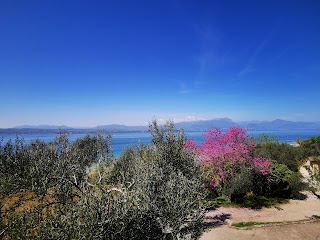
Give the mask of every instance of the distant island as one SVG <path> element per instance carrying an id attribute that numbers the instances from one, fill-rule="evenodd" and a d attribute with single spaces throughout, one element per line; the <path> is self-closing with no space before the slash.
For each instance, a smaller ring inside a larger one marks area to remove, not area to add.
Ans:
<path id="1" fill-rule="evenodd" d="M 236 122 L 228 118 L 217 118 L 210 120 L 205 120 L 191 121 L 179 122 L 175 124 L 176 129 L 180 129 L 182 128 L 186 131 L 205 131 L 209 129 L 214 128 L 227 129 L 233 126 L 238 126 L 253 131 L 275 131 L 298 130 L 320 130 L 320 122 L 299 122 L 282 120 L 278 119 L 271 121 L 242 121 Z M 69 133 L 92 133 L 100 131 L 111 132 L 143 132 L 148 131 L 148 126 L 130 126 L 115 124 L 109 125 L 100 125 L 95 127 L 89 128 L 77 128 L 69 127 L 64 125 L 60 126 L 50 125 L 40 125 L 36 126 L 28 125 L 17 126 L 13 128 L 0 128 L 0 133 L 32 134 L 39 133 L 48 134 L 64 132 Z"/>

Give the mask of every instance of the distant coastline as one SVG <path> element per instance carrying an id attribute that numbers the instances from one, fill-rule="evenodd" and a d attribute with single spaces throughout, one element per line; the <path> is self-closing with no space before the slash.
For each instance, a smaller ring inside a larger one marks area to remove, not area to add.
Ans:
<path id="1" fill-rule="evenodd" d="M 145 129 L 147 130 L 117 130 L 97 129 L 46 129 L 28 128 L 9 128 L 5 129 L 0 129 L 0 134 L 58 134 L 62 133 L 75 134 L 89 134 L 96 133 L 100 131 L 104 131 L 109 133 L 122 132 L 145 132 L 149 130 Z"/>
<path id="2" fill-rule="evenodd" d="M 69 133 L 69 141 L 72 142 L 79 138 L 83 137 L 87 134 L 94 134 L 100 130 L 94 129 L 61 129 L 63 130 L 55 129 L 16 129 L 12 128 L 10 129 L 0 129 L 0 145 L 5 143 L 10 139 L 14 141 L 17 137 L 22 137 L 26 143 L 30 143 L 35 140 L 38 139 L 47 143 L 54 140 L 61 133 Z M 136 146 L 140 144 L 148 144 L 151 142 L 152 138 L 151 134 L 147 131 L 105 131 L 106 134 L 112 134 L 112 149 L 115 156 L 119 158 L 124 148 L 131 146 Z M 262 130 L 248 130 L 247 134 L 259 139 L 259 135 L 264 133 L 272 135 L 276 137 L 280 143 L 296 144 L 296 139 L 299 138 L 303 140 L 307 140 L 311 137 L 320 135 L 320 130 L 272 130 L 268 131 Z M 204 141 L 203 135 L 205 131 L 185 131 L 186 135 L 189 139 L 193 138 L 198 145 Z"/>
<path id="3" fill-rule="evenodd" d="M 272 121 L 241 121 L 237 122 L 227 118 L 218 118 L 209 120 L 189 121 L 175 123 L 175 129 L 183 129 L 186 131 L 205 131 L 214 128 L 225 130 L 233 126 L 237 126 L 252 131 L 292 131 L 296 130 L 301 131 L 316 130 L 320 130 L 320 122 L 296 122 L 277 119 Z M 148 132 L 148 126 L 131 126 L 116 124 L 111 124 L 109 125 L 102 125 L 94 127 L 84 128 L 70 127 L 66 126 L 44 125 L 35 126 L 27 125 L 19 126 L 12 128 L 0 128 L 0 133 L 5 134 L 9 133 L 24 134 L 44 134 L 75 133 L 73 134 L 82 133 L 95 133 L 99 131 L 111 132 Z"/>

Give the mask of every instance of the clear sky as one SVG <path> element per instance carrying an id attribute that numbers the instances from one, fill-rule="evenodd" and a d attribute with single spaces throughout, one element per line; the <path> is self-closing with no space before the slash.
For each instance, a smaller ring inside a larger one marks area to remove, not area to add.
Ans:
<path id="1" fill-rule="evenodd" d="M 64 0 L 0 0 L 0 128 L 26 124 L 36 125 L 49 124 L 87 127 L 115 123 L 131 125 L 144 125 L 155 116 L 159 121 L 170 118 L 176 121 L 228 117 L 234 120 L 266 120 L 281 119 L 301 121 L 320 121 L 320 1 L 305 0 L 297 1 L 260 1 L 151 0 L 74 1 Z"/>

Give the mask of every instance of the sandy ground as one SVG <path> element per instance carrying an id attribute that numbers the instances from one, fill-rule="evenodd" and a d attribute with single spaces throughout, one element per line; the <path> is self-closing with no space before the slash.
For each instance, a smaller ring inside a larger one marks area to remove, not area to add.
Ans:
<path id="1" fill-rule="evenodd" d="M 304 200 L 290 200 L 289 203 L 281 205 L 277 207 L 268 208 L 264 208 L 260 210 L 255 210 L 244 208 L 231 208 L 221 207 L 213 211 L 207 213 L 206 217 L 207 217 L 206 221 L 210 221 L 210 218 L 217 219 L 217 216 L 227 215 L 224 217 L 228 217 L 229 223 L 243 222 L 258 221 L 256 222 L 285 221 L 296 221 L 300 220 L 309 219 L 314 215 L 320 216 L 320 201 L 317 197 L 312 194 L 308 192 L 304 192 L 308 197 Z"/>
<path id="2" fill-rule="evenodd" d="M 207 240 L 211 239 L 220 240 L 236 239 L 240 240 L 259 239 L 264 240 L 270 239 L 274 240 L 287 239 L 302 239 L 306 240 L 313 239 L 320 239 L 320 221 L 299 223 L 282 225 L 271 225 L 263 227 L 255 227 L 247 230 L 231 228 L 229 227 L 232 223 L 253 221 L 258 222 L 274 222 L 293 221 L 308 220 L 315 216 L 320 216 L 320 200 L 316 196 L 309 192 L 302 192 L 308 196 L 305 200 L 290 200 L 290 202 L 276 207 L 268 208 L 264 208 L 260 210 L 255 210 L 243 208 L 231 208 L 221 207 L 213 211 L 207 213 L 205 221 L 212 228 L 205 232 L 201 238 L 201 240 Z M 303 166 L 300 171 L 306 180 L 309 177 L 307 172 Z"/>
<path id="3" fill-rule="evenodd" d="M 320 222 L 308 223 L 290 224 L 286 225 L 276 226 L 258 227 L 248 230 L 236 229 L 230 228 L 225 225 L 221 227 L 216 228 L 209 232 L 204 233 L 200 240 L 272 240 L 303 240 L 320 240 Z"/>

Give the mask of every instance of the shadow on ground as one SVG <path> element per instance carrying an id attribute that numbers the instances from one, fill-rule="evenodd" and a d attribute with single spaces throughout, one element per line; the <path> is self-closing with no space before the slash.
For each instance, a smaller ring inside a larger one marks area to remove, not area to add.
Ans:
<path id="1" fill-rule="evenodd" d="M 211 217 L 213 216 L 206 216 L 203 224 L 205 229 L 207 229 L 217 227 L 225 224 L 226 220 L 231 218 L 231 214 L 225 214 L 223 213 L 218 215 Z M 220 207 L 216 205 L 206 209 L 209 210 L 215 210 L 219 208 Z"/>

